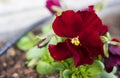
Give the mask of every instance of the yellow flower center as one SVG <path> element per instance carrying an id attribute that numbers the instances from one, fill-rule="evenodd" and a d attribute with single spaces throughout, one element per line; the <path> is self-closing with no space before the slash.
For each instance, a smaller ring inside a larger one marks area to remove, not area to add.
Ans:
<path id="1" fill-rule="evenodd" d="M 71 39 L 71 43 L 75 45 L 76 46 L 78 46 L 80 44 L 79 37 L 76 37 Z"/>

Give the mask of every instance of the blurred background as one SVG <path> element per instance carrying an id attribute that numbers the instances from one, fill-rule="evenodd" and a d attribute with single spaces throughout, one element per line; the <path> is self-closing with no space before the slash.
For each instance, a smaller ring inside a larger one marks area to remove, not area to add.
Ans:
<path id="1" fill-rule="evenodd" d="M 32 24 L 39 20 L 41 20 L 46 17 L 51 15 L 51 14 L 47 9 L 45 6 L 45 4 L 46 0 L 0 0 L 0 44 L 1 44 L 12 39 L 17 35 L 21 33 L 25 28 L 30 26 Z M 120 0 L 83 0 L 76 0 L 78 1 L 70 0 L 62 0 L 65 5 L 70 9 L 78 9 L 86 7 L 89 5 L 95 5 L 99 3 L 102 3 L 103 5 L 103 9 L 98 13 L 101 18 L 103 19 L 103 22 L 109 25 L 117 25 L 119 27 L 118 25 L 120 17 Z M 109 30 L 114 34 L 119 33 L 115 31 L 119 31 L 118 29 L 112 28 L 114 30 Z M 120 34 L 116 35 L 119 36 Z"/>

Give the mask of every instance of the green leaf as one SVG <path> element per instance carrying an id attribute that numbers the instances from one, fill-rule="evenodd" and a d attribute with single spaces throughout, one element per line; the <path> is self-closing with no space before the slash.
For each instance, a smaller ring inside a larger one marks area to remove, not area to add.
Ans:
<path id="1" fill-rule="evenodd" d="M 71 70 L 69 69 L 65 69 L 63 72 L 63 78 L 70 78 L 71 76 Z"/>
<path id="2" fill-rule="evenodd" d="M 39 61 L 37 65 L 36 69 L 39 74 L 49 74 L 55 72 L 55 69 L 52 65 L 48 63 L 43 61 Z"/>
<path id="3" fill-rule="evenodd" d="M 45 51 L 46 51 L 46 48 L 45 47 L 41 48 L 39 48 L 36 46 L 34 47 L 27 52 L 26 56 L 27 60 L 30 60 L 34 58 L 39 58 L 43 56 Z"/>
<path id="4" fill-rule="evenodd" d="M 77 78 L 76 74 L 74 72 L 71 77 L 72 78 Z M 78 77 L 81 78 L 83 77 Z"/>
<path id="5" fill-rule="evenodd" d="M 44 26 L 42 26 L 42 34 L 49 34 L 52 30 L 52 26 L 50 25 L 46 26 L 48 25 Z"/>
<path id="6" fill-rule="evenodd" d="M 91 65 L 89 65 L 87 71 L 86 71 L 90 77 L 91 76 L 98 75 L 103 72 L 104 68 L 103 62 L 102 64 L 101 62 L 96 60 L 97 61 L 93 61 L 95 62 Z"/>
<path id="7" fill-rule="evenodd" d="M 27 66 L 32 68 L 35 67 L 38 61 L 38 58 L 33 58 L 35 59 L 30 60 L 27 65 Z"/>
<path id="8" fill-rule="evenodd" d="M 65 60 L 61 61 L 62 63 L 65 67 L 65 68 L 69 68 L 70 65 L 65 61 L 67 60 L 63 61 Z"/>
<path id="9" fill-rule="evenodd" d="M 55 36 L 53 36 L 50 41 L 49 44 L 57 44 L 57 43 L 62 41 L 62 38 Z"/>
<path id="10" fill-rule="evenodd" d="M 100 75 L 93 75 L 95 76 L 91 76 L 90 78 L 100 78 Z"/>
<path id="11" fill-rule="evenodd" d="M 102 55 L 98 55 L 98 60 L 100 61 L 104 60 L 103 59 Z"/>
<path id="12" fill-rule="evenodd" d="M 60 78 L 63 78 L 63 70 L 60 70 L 60 74 L 59 72 L 60 75 Z"/>
<path id="13" fill-rule="evenodd" d="M 103 48 L 104 52 L 104 54 L 108 59 L 109 55 L 108 48 L 108 44 L 104 44 Z"/>
<path id="14" fill-rule="evenodd" d="M 33 40 L 34 44 L 37 44 L 41 39 L 41 37 L 39 36 L 35 36 L 35 38 Z"/>
<path id="15" fill-rule="evenodd" d="M 55 68 L 57 69 L 55 70 L 64 70 L 65 69 L 64 65 L 60 62 L 54 62 L 50 64 Z"/>
<path id="16" fill-rule="evenodd" d="M 115 74 L 117 71 L 117 67 L 115 65 L 111 73 Z"/>
<path id="17" fill-rule="evenodd" d="M 67 62 L 69 64 L 74 64 L 73 58 L 69 58 L 64 61 Z"/>
<path id="18" fill-rule="evenodd" d="M 18 41 L 17 45 L 19 49 L 23 50 L 27 50 L 33 47 L 34 46 L 33 41 L 29 38 L 27 37 L 23 37 Z"/>
<path id="19" fill-rule="evenodd" d="M 89 78 L 87 73 L 86 70 L 87 66 L 84 66 L 82 65 L 78 68 L 80 69 L 76 72 L 80 72 L 81 73 L 77 75 L 80 76 L 84 78 Z"/>
<path id="20" fill-rule="evenodd" d="M 100 76 L 100 78 L 118 78 L 112 73 L 103 72 Z"/>
<path id="21" fill-rule="evenodd" d="M 81 72 L 81 76 L 84 78 L 89 78 L 86 72 Z"/>

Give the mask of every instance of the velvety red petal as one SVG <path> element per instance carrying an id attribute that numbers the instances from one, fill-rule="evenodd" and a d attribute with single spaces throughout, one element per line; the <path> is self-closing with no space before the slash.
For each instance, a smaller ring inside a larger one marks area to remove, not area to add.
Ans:
<path id="1" fill-rule="evenodd" d="M 108 33 L 108 26 L 104 25 L 103 25 L 101 29 L 99 34 L 101 35 L 101 36 L 106 34 L 107 31 Z"/>
<path id="2" fill-rule="evenodd" d="M 81 29 L 82 31 L 83 24 L 81 18 L 78 13 L 73 12 L 75 11 L 69 10 L 64 12 L 63 12 L 61 16 L 57 16 L 55 20 L 54 21 L 52 26 L 54 31 L 58 36 L 62 37 L 66 37 L 71 38 L 76 37 L 79 33 Z"/>
<path id="3" fill-rule="evenodd" d="M 97 44 L 98 46 L 100 41 L 101 41 L 98 33 L 92 29 L 90 28 L 86 28 L 86 30 L 82 30 L 84 31 L 80 33 L 79 36 L 79 37 L 81 44 L 91 47 L 89 46 L 93 47 L 96 47 Z"/>
<path id="4" fill-rule="evenodd" d="M 68 48 L 67 47 L 66 42 L 61 42 L 56 45 L 50 44 L 49 46 L 49 50 L 50 54 L 55 60 L 59 61 L 64 60 L 72 56 L 72 55 Z"/>
<path id="5" fill-rule="evenodd" d="M 119 42 L 120 42 L 118 39 L 114 38 L 113 37 L 112 41 Z"/>
<path id="6" fill-rule="evenodd" d="M 92 64 L 93 62 L 93 57 L 92 59 L 89 55 L 90 52 L 87 47 L 83 46 L 81 46 L 81 52 L 78 52 L 83 54 L 80 54 L 81 60 L 75 65 L 77 66 L 87 64 Z M 86 59 L 86 57 L 87 57 L 87 58 Z"/>
<path id="7" fill-rule="evenodd" d="M 94 58 L 99 56 L 97 55 L 101 55 L 104 56 L 103 43 L 99 42 L 98 41 L 98 45 L 89 47 L 88 48 L 90 52 L 89 55 L 89 57 Z"/>
<path id="8" fill-rule="evenodd" d="M 104 54 L 103 49 L 103 44 L 101 40 L 100 39 L 99 34 L 95 31 L 91 29 L 87 28 L 89 29 L 84 30 L 84 32 L 81 32 L 79 35 L 80 39 L 79 37 L 81 44 L 81 45 L 85 46 L 89 51 L 88 55 L 89 53 L 89 57 L 93 58 L 98 56 L 99 54 L 103 55 Z"/>
<path id="9" fill-rule="evenodd" d="M 92 64 L 93 63 L 93 59 L 89 58 L 88 53 L 89 53 L 86 47 L 85 49 L 83 45 L 83 47 L 79 45 L 80 46 L 76 46 L 72 44 L 71 44 L 69 40 L 67 40 L 67 45 L 68 47 L 71 51 L 72 55 L 74 59 L 74 63 L 76 67 L 81 65 L 88 64 Z M 87 57 L 87 58 L 86 59 L 86 57 Z"/>
<path id="10" fill-rule="evenodd" d="M 85 28 L 90 27 L 96 31 L 100 32 L 101 26 L 102 28 L 102 23 L 100 18 L 94 13 L 96 12 L 86 11 L 79 11 L 77 12 L 81 17 Z"/>

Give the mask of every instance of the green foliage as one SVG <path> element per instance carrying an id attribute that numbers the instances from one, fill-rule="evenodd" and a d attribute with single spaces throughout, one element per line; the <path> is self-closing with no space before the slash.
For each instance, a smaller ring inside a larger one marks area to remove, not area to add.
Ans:
<path id="1" fill-rule="evenodd" d="M 63 72 L 63 78 L 70 78 L 71 76 L 71 70 L 69 69 L 65 69 Z"/>
<path id="2" fill-rule="evenodd" d="M 95 76 L 91 76 L 90 78 L 100 78 L 100 75 L 93 75 Z"/>
<path id="3" fill-rule="evenodd" d="M 40 60 L 37 65 L 36 69 L 39 74 L 49 74 L 55 72 L 55 70 L 53 66 L 51 64 L 44 61 L 42 61 Z"/>
<path id="4" fill-rule="evenodd" d="M 76 74 L 74 72 L 71 77 L 72 78 L 77 78 Z M 80 76 L 79 78 L 81 78 Z"/>
<path id="5" fill-rule="evenodd" d="M 41 40 L 43 39 L 39 36 L 35 36 L 33 39 L 34 44 L 37 45 L 40 40 Z"/>
<path id="6" fill-rule="evenodd" d="M 116 76 L 112 73 L 103 72 L 102 74 L 101 72 L 100 78 L 116 78 Z"/>
<path id="7" fill-rule="evenodd" d="M 65 66 L 65 70 L 60 72 L 64 73 L 60 76 L 63 76 L 60 78 L 100 78 L 100 74 L 104 71 L 104 66 L 101 62 L 97 60 L 91 65 L 82 65 L 78 67 L 74 67 L 73 62 L 71 60 L 73 59 L 68 59 L 62 62 Z"/>
<path id="8" fill-rule="evenodd" d="M 65 68 L 66 67 L 62 64 L 64 63 L 58 62 L 53 62 L 52 65 L 56 70 L 64 70 Z"/>
<path id="9" fill-rule="evenodd" d="M 33 47 L 34 45 L 33 41 L 29 38 L 27 37 L 23 37 L 18 41 L 17 45 L 19 49 L 23 50 L 27 50 Z"/>
<path id="10" fill-rule="evenodd" d="M 53 36 L 50 41 L 49 44 L 57 44 L 58 42 L 62 42 L 62 39 L 60 37 L 54 36 Z"/>
<path id="11" fill-rule="evenodd" d="M 35 46 L 28 50 L 27 54 L 26 55 L 27 60 L 28 60 L 27 66 L 30 67 L 35 67 L 36 65 L 36 69 L 39 74 L 48 74 L 53 72 L 57 70 L 64 70 L 65 69 L 64 65 L 60 62 L 54 62 L 53 58 L 50 56 L 48 49 L 48 45 L 44 45 L 43 47 L 39 48 L 36 46 Z M 47 38 L 48 37 L 43 37 L 47 35 L 43 35 L 47 33 L 45 32 L 49 32 L 49 28 L 48 30 L 43 30 L 43 33 L 45 33 L 40 36 L 42 37 L 38 37 L 38 36 L 34 38 L 35 42 L 40 42 L 41 40 L 43 44 L 45 42 L 41 39 Z M 52 34 L 50 41 L 47 42 L 49 43 L 53 44 L 52 43 L 56 44 L 57 42 L 62 40 L 62 39 L 53 35 Z M 40 44 L 41 46 L 41 43 Z"/>
<path id="12" fill-rule="evenodd" d="M 86 72 L 87 72 L 89 76 L 93 76 L 101 74 L 104 70 L 104 65 L 99 61 L 95 61 L 92 65 L 88 65 L 88 68 Z"/>
<path id="13" fill-rule="evenodd" d="M 53 33 L 52 28 L 53 27 L 49 25 L 47 26 L 48 25 L 42 27 L 42 35 L 47 35 Z"/>
<path id="14" fill-rule="evenodd" d="M 38 61 L 38 58 L 33 58 L 35 59 L 30 60 L 27 65 L 27 66 L 32 68 L 35 67 Z"/>
<path id="15" fill-rule="evenodd" d="M 40 37 L 36 36 L 35 38 L 35 35 L 31 32 L 29 32 L 29 33 L 22 37 L 17 43 L 17 47 L 22 50 L 24 51 L 28 50 L 32 48 L 37 44 L 40 39 Z"/>
<path id="16" fill-rule="evenodd" d="M 41 56 L 44 55 L 45 50 L 46 52 L 46 48 L 45 47 L 41 48 L 39 48 L 36 46 L 32 48 L 27 52 L 26 56 L 27 60 L 31 60 L 31 59 L 43 57 Z"/>
<path id="17" fill-rule="evenodd" d="M 115 65 L 111 73 L 115 74 L 117 71 L 117 67 Z"/>

